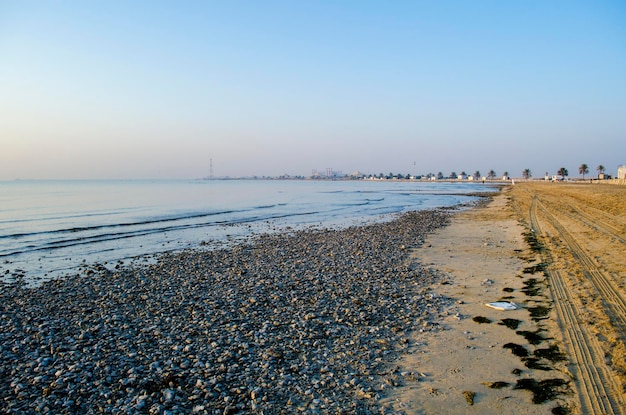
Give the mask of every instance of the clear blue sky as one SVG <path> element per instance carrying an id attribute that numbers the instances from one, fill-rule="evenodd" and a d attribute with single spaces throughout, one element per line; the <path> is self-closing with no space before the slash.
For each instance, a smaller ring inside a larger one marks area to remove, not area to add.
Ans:
<path id="1" fill-rule="evenodd" d="M 200 1 L 196 2 L 120 1 L 0 1 L 0 179 L 31 178 L 194 178 L 208 175 L 211 158 L 215 176 L 309 175 L 312 169 L 393 173 L 508 172 L 516 178 L 528 167 L 536 178 L 565 166 L 577 178 L 579 164 L 588 163 L 592 174 L 600 163 L 614 174 L 618 164 L 626 164 L 626 1 Z"/>

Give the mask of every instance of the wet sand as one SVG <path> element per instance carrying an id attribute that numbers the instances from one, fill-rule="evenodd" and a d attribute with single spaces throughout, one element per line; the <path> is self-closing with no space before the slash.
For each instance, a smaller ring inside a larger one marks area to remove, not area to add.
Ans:
<path id="1" fill-rule="evenodd" d="M 499 414 L 503 413 L 530 414 L 568 413 L 621 414 L 626 412 L 624 394 L 625 289 L 626 265 L 623 254 L 626 247 L 626 187 L 614 185 L 524 182 L 504 189 L 487 207 L 464 212 L 453 217 L 451 224 L 427 238 L 425 245 L 413 251 L 413 261 L 446 273 L 448 278 L 437 286 L 435 293 L 454 299 L 454 305 L 441 315 L 440 332 L 424 334 L 415 331 L 410 352 L 400 361 L 398 371 L 419 371 L 420 377 L 397 388 L 382 401 L 389 411 L 407 414 L 447 414 L 452 413 Z M 485 303 L 500 300 L 515 302 L 518 310 L 500 311 L 486 307 Z"/>

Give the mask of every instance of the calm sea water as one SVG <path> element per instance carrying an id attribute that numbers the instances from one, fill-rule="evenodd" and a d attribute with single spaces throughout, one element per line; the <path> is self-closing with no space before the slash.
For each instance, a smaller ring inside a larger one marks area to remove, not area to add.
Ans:
<path id="1" fill-rule="evenodd" d="M 76 272 L 81 264 L 106 263 L 109 267 L 121 260 L 189 248 L 212 246 L 247 237 L 256 233 L 293 228 L 314 227 L 341 227 L 389 219 L 392 213 L 451 206 L 472 201 L 469 193 L 497 189 L 477 183 L 370 182 L 352 181 L 275 181 L 257 180 L 197 181 L 22 181 L 0 182 L 0 279 L 9 282 L 16 271 L 25 273 L 29 282 Z"/>

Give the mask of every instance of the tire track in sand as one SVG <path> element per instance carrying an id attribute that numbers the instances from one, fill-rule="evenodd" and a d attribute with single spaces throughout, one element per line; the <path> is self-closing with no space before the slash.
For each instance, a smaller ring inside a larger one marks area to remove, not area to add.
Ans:
<path id="1" fill-rule="evenodd" d="M 551 253 L 546 249 L 542 249 L 541 253 L 544 263 L 548 264 L 546 270 L 550 283 L 550 290 L 569 354 L 574 361 L 575 365 L 571 367 L 581 406 L 581 412 L 585 414 L 624 414 L 624 405 L 619 388 L 612 380 L 612 375 L 604 360 L 604 353 L 598 340 L 579 319 L 576 307 L 577 299 L 566 284 L 558 270 L 549 266 L 554 262 Z M 537 211 L 538 199 L 533 195 L 530 208 L 530 222 L 532 230 L 545 240 L 538 218 Z M 553 226 L 549 217 L 547 223 Z"/>
<path id="2" fill-rule="evenodd" d="M 571 212 L 561 211 L 561 213 L 576 221 L 581 223 L 597 232 L 601 232 L 626 246 L 626 238 L 622 236 L 624 232 L 619 228 L 611 223 L 617 223 L 617 218 L 609 215 L 602 211 L 589 206 L 584 209 L 589 210 L 593 210 L 596 217 L 592 217 L 580 209 L 580 207 L 570 202 L 572 204 L 571 208 Z M 600 220 L 599 216 L 605 219 L 604 220 Z M 545 202 L 542 203 L 545 209 Z"/>
<path id="3" fill-rule="evenodd" d="M 576 240 L 543 205 L 538 199 L 537 201 L 550 224 L 556 229 L 567 248 L 572 255 L 580 265 L 584 274 L 592 283 L 600 295 L 610 320 L 622 335 L 622 341 L 626 340 L 626 300 L 620 292 L 619 288 L 615 286 L 613 279 L 600 270 L 595 262 L 578 243 Z"/>

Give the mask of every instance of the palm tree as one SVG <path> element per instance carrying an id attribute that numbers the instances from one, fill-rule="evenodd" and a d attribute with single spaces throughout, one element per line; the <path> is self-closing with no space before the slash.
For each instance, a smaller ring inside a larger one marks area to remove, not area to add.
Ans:
<path id="1" fill-rule="evenodd" d="M 438 180 L 442 180 L 444 177 L 443 173 L 442 172 L 438 172 L 437 177 Z"/>
<path id="2" fill-rule="evenodd" d="M 474 177 L 476 181 L 477 180 L 479 179 L 481 175 L 479 171 L 477 171 L 474 173 Z"/>
<path id="3" fill-rule="evenodd" d="M 458 177 L 456 173 L 457 172 L 452 171 L 454 172 L 451 172 L 450 177 L 452 179 L 457 179 Z"/>
<path id="4" fill-rule="evenodd" d="M 596 169 L 598 172 L 598 174 L 599 176 L 603 174 L 605 170 L 605 167 L 603 165 L 599 165 Z"/>
<path id="5" fill-rule="evenodd" d="M 528 169 L 524 169 L 522 173 L 524 179 L 528 180 L 531 176 L 532 178 L 532 173 L 530 169 L 526 168 Z"/>
<path id="6" fill-rule="evenodd" d="M 587 164 L 584 163 L 579 166 L 579 174 L 582 174 L 584 181 L 584 176 L 589 173 L 589 169 Z"/>
<path id="7" fill-rule="evenodd" d="M 562 180 L 564 180 L 567 175 L 568 177 L 568 170 L 566 168 L 562 167 L 556 173 L 562 177 Z"/>
<path id="8" fill-rule="evenodd" d="M 509 174 L 508 171 L 506 171 L 503 173 L 503 177 L 507 179 L 509 178 Z"/>
<path id="9" fill-rule="evenodd" d="M 490 170 L 488 173 L 488 178 L 490 179 L 494 179 L 496 176 L 496 172 L 494 170 Z"/>

